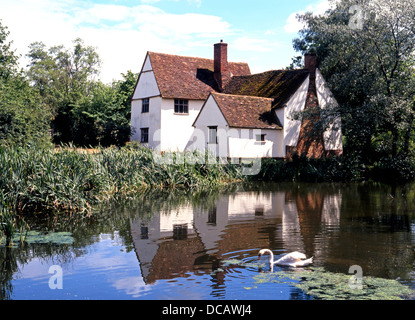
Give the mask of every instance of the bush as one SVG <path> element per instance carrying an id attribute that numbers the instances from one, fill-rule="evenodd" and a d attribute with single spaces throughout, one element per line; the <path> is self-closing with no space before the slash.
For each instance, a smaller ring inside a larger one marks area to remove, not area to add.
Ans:
<path id="1" fill-rule="evenodd" d="M 390 182 L 407 182 L 413 180 L 415 177 L 415 161 L 412 157 L 400 155 L 394 158 L 390 157 L 385 157 L 376 162 L 370 172 L 370 177 L 374 180 L 380 180 Z"/>
<path id="2" fill-rule="evenodd" d="M 250 177 L 251 180 L 258 181 L 284 181 L 307 182 L 336 182 L 355 181 L 361 179 L 362 171 L 361 165 L 358 161 L 342 156 L 318 159 L 312 159 L 305 157 L 300 157 L 295 155 L 291 160 L 281 159 L 262 159 L 261 170 L 258 175 Z"/>
<path id="3" fill-rule="evenodd" d="M 18 144 L 23 145 L 29 142 L 33 142 L 39 144 L 46 144 L 50 143 L 51 138 L 49 134 L 49 122 L 52 116 L 51 112 L 45 104 L 41 102 L 41 98 L 37 91 L 30 87 L 28 81 L 18 74 L 4 81 L 0 78 L 0 144 Z"/>

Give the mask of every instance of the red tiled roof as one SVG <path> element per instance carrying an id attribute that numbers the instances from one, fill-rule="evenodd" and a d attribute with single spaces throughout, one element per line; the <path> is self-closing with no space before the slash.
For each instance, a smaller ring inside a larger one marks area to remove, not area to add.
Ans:
<path id="1" fill-rule="evenodd" d="M 163 98 L 179 98 L 186 99 L 205 100 L 211 92 L 219 91 L 214 77 L 214 61 L 211 59 L 197 58 L 158 53 L 150 52 L 148 53 L 160 92 Z M 244 63 L 238 63 L 230 62 L 229 66 L 232 76 L 250 75 L 250 70 L 248 64 Z"/>
<path id="2" fill-rule="evenodd" d="M 159 90 L 163 98 L 176 98 L 196 100 L 206 100 L 211 93 L 230 127 L 268 129 L 281 129 L 282 126 L 273 109 L 283 107 L 305 80 L 309 74 L 308 69 L 292 70 L 277 70 L 251 75 L 248 64 L 244 63 L 229 63 L 229 68 L 232 76 L 221 94 L 214 78 L 214 60 L 208 59 L 173 55 L 160 53 L 148 52 Z"/>
<path id="3" fill-rule="evenodd" d="M 307 77 L 309 75 L 309 71 L 305 69 L 300 69 L 296 70 L 277 70 L 251 75 L 236 76 L 231 79 L 226 86 L 223 93 L 238 95 L 272 98 L 274 99 L 273 107 L 276 108 L 282 107 L 298 89 Z"/>
<path id="4" fill-rule="evenodd" d="M 212 95 L 230 127 L 240 128 L 263 129 L 282 129 L 282 126 L 275 113 L 272 109 L 274 99 L 269 98 L 234 95 L 226 94 L 212 93 Z"/>

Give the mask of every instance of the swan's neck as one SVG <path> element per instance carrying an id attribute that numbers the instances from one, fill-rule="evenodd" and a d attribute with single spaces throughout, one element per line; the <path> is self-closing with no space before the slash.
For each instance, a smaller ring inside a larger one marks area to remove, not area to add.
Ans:
<path id="1" fill-rule="evenodd" d="M 270 250 L 266 250 L 267 254 L 268 252 L 270 257 L 269 260 L 270 264 L 272 265 L 274 262 L 274 256 L 272 251 Z"/>

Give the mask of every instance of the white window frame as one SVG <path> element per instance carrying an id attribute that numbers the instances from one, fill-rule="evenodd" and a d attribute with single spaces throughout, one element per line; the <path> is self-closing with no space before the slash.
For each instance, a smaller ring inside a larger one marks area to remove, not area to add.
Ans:
<path id="1" fill-rule="evenodd" d="M 208 144 L 218 144 L 217 133 L 218 126 L 208 126 Z"/>

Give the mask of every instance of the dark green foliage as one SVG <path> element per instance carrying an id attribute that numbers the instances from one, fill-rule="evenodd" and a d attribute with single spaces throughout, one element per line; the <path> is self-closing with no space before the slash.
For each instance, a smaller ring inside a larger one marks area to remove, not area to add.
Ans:
<path id="1" fill-rule="evenodd" d="M 342 157 L 334 157 L 322 159 L 312 159 L 305 157 L 299 157 L 295 155 L 292 160 L 276 159 L 262 159 L 261 170 L 257 176 L 253 176 L 249 178 L 250 180 L 269 181 L 284 181 L 307 182 L 335 182 L 356 181 L 362 179 L 364 175 L 364 171 L 359 163 L 353 161 L 353 159 Z"/>
<path id="2" fill-rule="evenodd" d="M 8 31 L 2 25 L 0 20 L 0 144 L 25 144 L 29 142 L 44 144 L 50 140 L 49 133 L 49 122 L 52 118 L 48 108 L 42 101 L 37 91 L 29 85 L 29 82 L 17 68 L 17 57 L 10 48 L 10 43 L 7 42 Z"/>
<path id="3" fill-rule="evenodd" d="M 370 178 L 374 180 L 390 182 L 406 182 L 414 180 L 415 176 L 415 159 L 412 157 L 405 157 L 401 155 L 394 158 L 390 157 L 385 157 L 376 162 L 370 172 Z"/>
<path id="4" fill-rule="evenodd" d="M 123 80 L 114 82 L 110 85 L 105 85 L 99 82 L 95 83 L 92 88 L 90 97 L 78 105 L 73 110 L 73 116 L 75 120 L 73 131 L 73 142 L 78 145 L 86 146 L 91 145 L 97 145 L 108 146 L 113 145 L 122 146 L 129 140 L 130 134 L 130 123 L 131 107 L 130 98 L 135 86 L 137 75 L 128 70 L 127 74 L 123 75 Z"/>
<path id="5" fill-rule="evenodd" d="M 51 118 L 51 114 L 46 106 L 42 101 L 36 90 L 30 87 L 27 81 L 20 75 L 9 76 L 7 81 L 0 80 L 0 143 L 18 144 L 22 145 L 31 142 L 43 144 L 50 142 L 49 125 Z"/>
<path id="6" fill-rule="evenodd" d="M 136 82 L 137 75 L 129 71 L 123 75 L 123 79 L 107 85 L 95 80 L 95 76 L 99 73 L 100 59 L 94 48 L 85 45 L 81 39 L 75 39 L 73 49 L 67 49 L 62 46 L 48 48 L 42 43 L 32 43 L 28 56 L 30 60 L 28 76 L 42 95 L 43 101 L 54 111 L 54 118 L 52 122 L 55 143 L 73 143 L 79 146 L 100 145 L 104 146 L 115 145 L 123 145 L 129 140 L 130 132 L 130 98 Z"/>
<path id="7" fill-rule="evenodd" d="M 54 118 L 52 122 L 52 126 L 54 130 L 54 139 L 56 143 L 63 142 L 70 142 L 74 140 L 74 128 L 76 121 L 76 107 L 89 97 L 94 84 L 93 77 L 98 74 L 98 68 L 100 64 L 100 59 L 94 48 L 85 46 L 81 39 L 75 39 L 73 48 L 67 49 L 62 46 L 55 46 L 48 49 L 42 42 L 37 42 L 30 45 L 28 57 L 30 60 L 28 74 L 29 79 L 39 91 L 44 101 L 50 108 L 53 112 Z"/>

